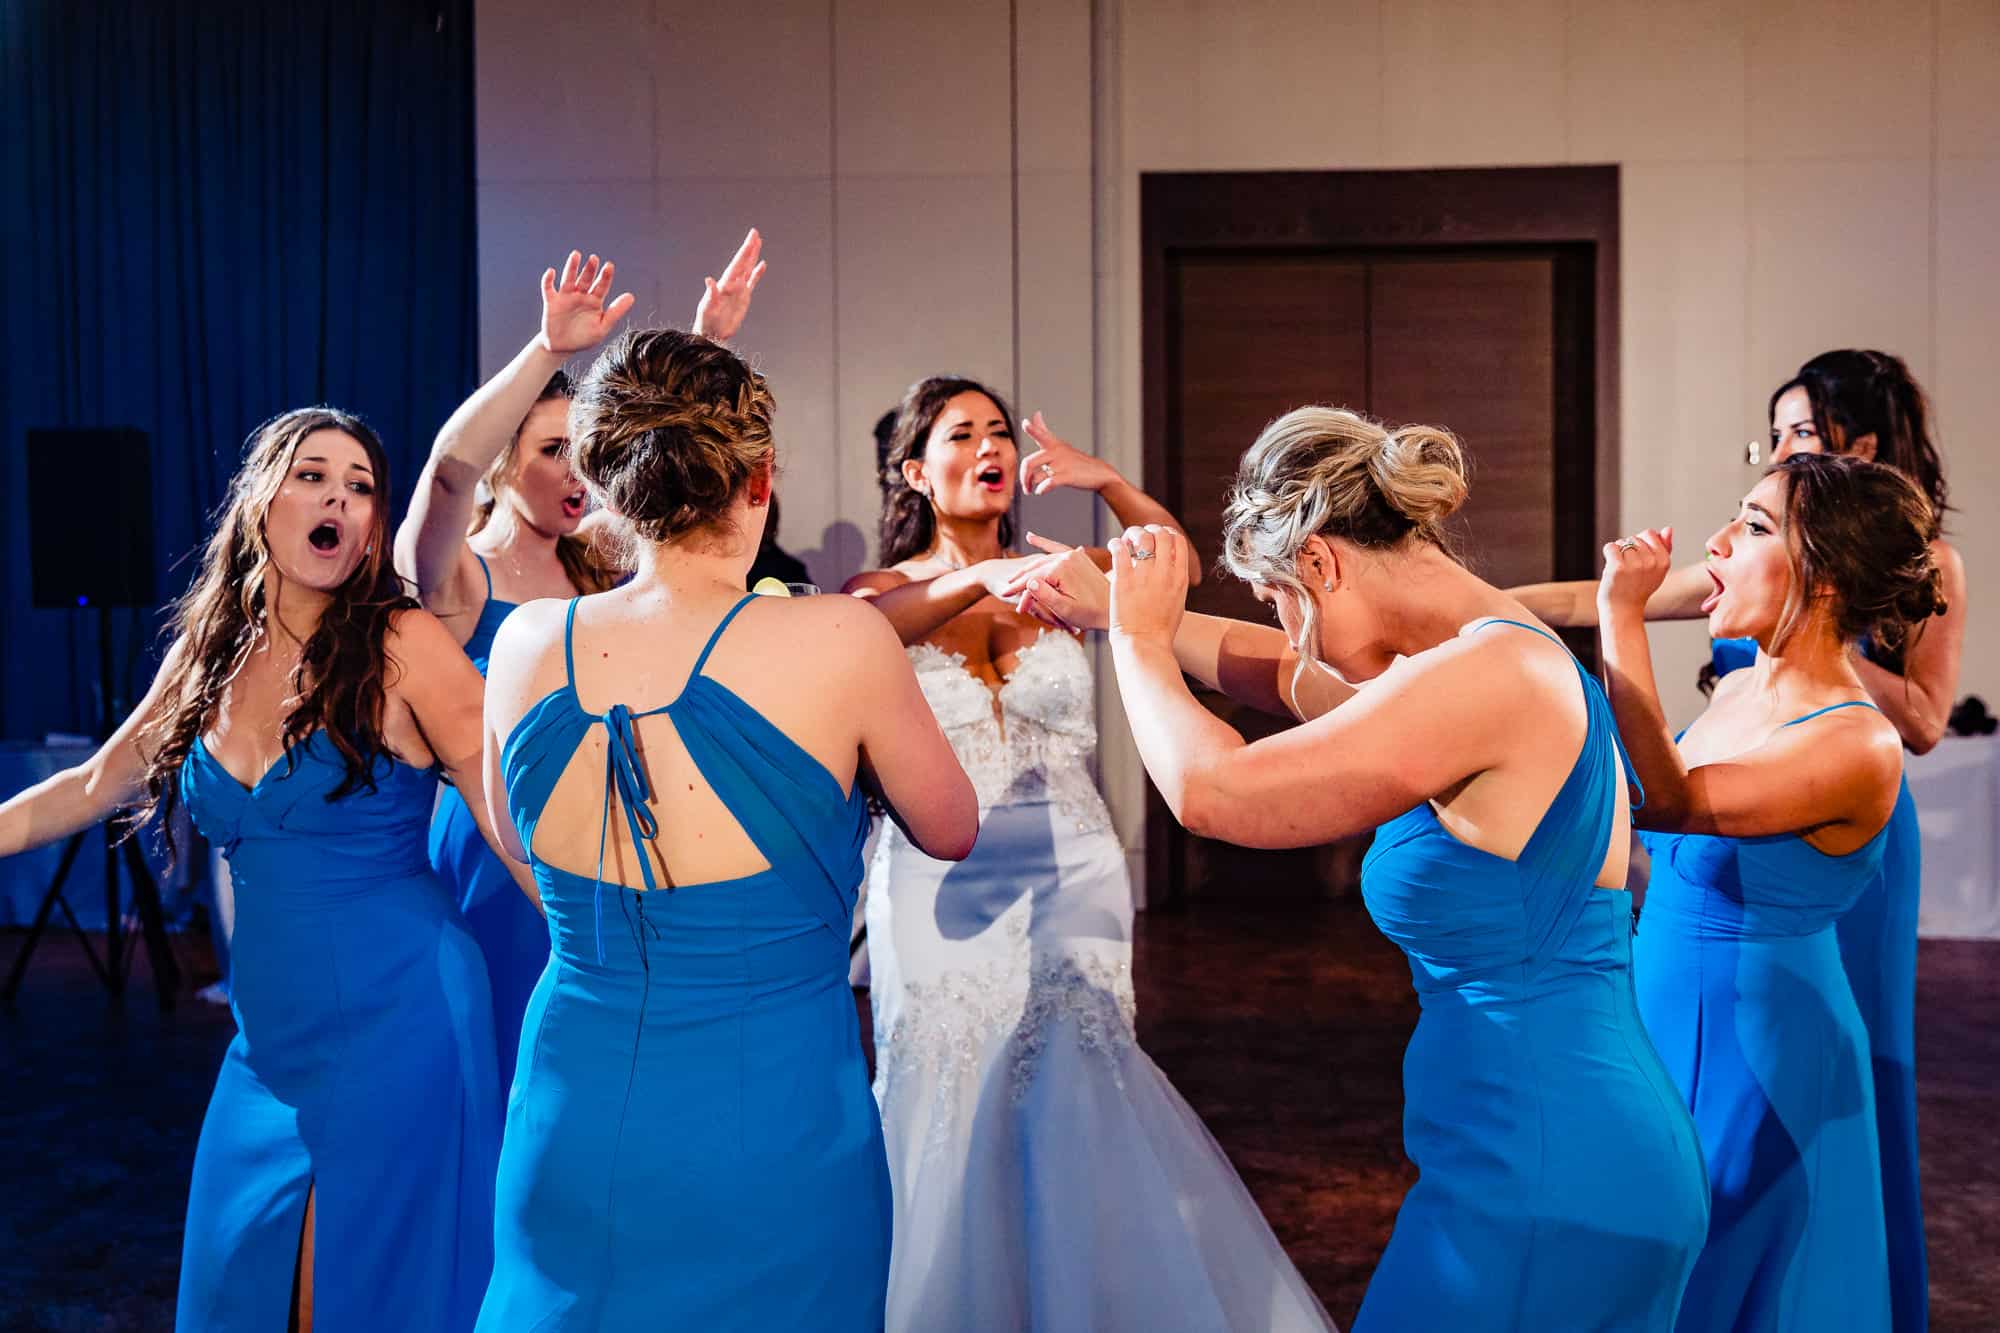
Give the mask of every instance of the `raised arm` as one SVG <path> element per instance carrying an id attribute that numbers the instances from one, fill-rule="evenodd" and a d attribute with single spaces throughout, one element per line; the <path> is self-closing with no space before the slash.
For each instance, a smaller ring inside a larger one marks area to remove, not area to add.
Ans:
<path id="1" fill-rule="evenodd" d="M 559 277 L 554 269 L 545 270 L 541 280 L 542 318 L 540 330 L 503 369 L 465 401 L 440 429 L 394 543 L 397 571 L 413 582 L 426 607 L 462 604 L 479 581 L 476 566 L 466 546 L 466 533 L 474 510 L 476 486 L 512 438 L 552 375 L 569 356 L 597 344 L 631 308 L 636 298 L 629 291 L 606 303 L 615 273 L 614 264 L 572 250 Z"/>
<path id="2" fill-rule="evenodd" d="M 399 669 L 394 687 L 412 713 L 445 776 L 459 790 L 482 835 L 522 890 L 539 906 L 538 891 L 518 851 L 518 839 L 504 840 L 495 827 L 485 792 L 487 773 L 484 761 L 484 681 L 444 626 L 427 612 L 411 611 L 398 615 L 386 650 Z"/>
<path id="3" fill-rule="evenodd" d="M 1192 832 L 1254 848 L 1306 847 L 1369 829 L 1499 762 L 1506 752 L 1508 712 L 1500 703 L 1511 683 L 1494 675 L 1490 657 L 1470 642 L 1400 664 L 1347 705 L 1293 729 L 1251 744 L 1200 705 L 1186 687 L 1173 643 L 1181 613 L 1187 547 L 1178 533 L 1161 531 L 1114 541 L 1110 640 L 1125 710 L 1146 769 L 1178 820 Z M 1131 555 L 1149 543 L 1153 555 L 1136 562 Z"/>
<path id="4" fill-rule="evenodd" d="M 893 570 L 868 571 L 853 577 L 842 588 L 843 593 L 872 602 L 891 624 L 905 645 L 919 643 L 947 622 L 989 595 L 997 595 L 1017 582 L 1026 572 L 1048 562 L 1048 556 L 1033 555 L 984 561 L 928 579 L 914 580 Z"/>
<path id="5" fill-rule="evenodd" d="M 1658 699 L 1644 619 L 1648 599 L 1670 567 L 1671 528 L 1647 531 L 1605 548 L 1606 568 L 1599 595 L 1600 631 L 1609 696 L 1635 775 L 1645 790 L 1645 801 L 1633 818 L 1640 828 L 1742 837 L 1812 832 L 1840 824 L 1870 835 L 1889 813 L 1882 797 L 1901 769 L 1893 732 L 1871 717 L 1829 719 L 1811 726 L 1783 728 L 1766 744 L 1729 760 L 1689 768 L 1673 738 Z M 1748 673 L 1736 673 L 1744 679 L 1723 688 L 1747 688 Z"/>
<path id="6" fill-rule="evenodd" d="M 56 841 L 99 823 L 141 798 L 150 757 L 142 745 L 142 733 L 164 706 L 182 666 L 185 642 L 177 640 L 168 652 L 146 695 L 106 742 L 84 762 L 49 777 L 0 804 L 0 856 L 8 856 Z"/>
<path id="7" fill-rule="evenodd" d="M 1925 623 L 1915 635 L 1905 655 L 1903 676 L 1886 670 L 1856 651 L 1850 659 L 1873 701 L 1896 728 L 1906 749 L 1921 755 L 1934 748 L 1946 730 L 1958 686 L 1966 619 L 1966 587 L 1963 561 L 1955 549 L 1941 541 L 1933 545 L 1948 610 Z"/>
<path id="8" fill-rule="evenodd" d="M 1507 592 L 1545 624 L 1560 628 L 1598 626 L 1597 581 L 1577 580 L 1517 586 Z M 1702 619 L 1701 605 L 1714 587 L 1703 565 L 1692 565 L 1670 572 L 1644 605 L 1645 621 Z"/>
<path id="9" fill-rule="evenodd" d="M 1270 714 L 1302 721 L 1321 716 L 1355 695 L 1355 691 L 1315 661 L 1299 670 L 1300 658 L 1283 631 L 1273 626 L 1187 612 L 1175 632 L 1172 645 L 1180 670 L 1236 702 Z M 1059 558 L 1054 564 L 1023 571 L 1001 593 L 1023 611 L 1063 628 L 1103 630 L 1109 623 L 1110 585 L 1090 553 L 1029 533 L 1027 542 Z"/>
<path id="10" fill-rule="evenodd" d="M 1167 508 L 1132 484 L 1107 461 L 1085 452 L 1053 433 L 1039 411 L 1023 422 L 1023 430 L 1038 447 L 1020 460 L 1020 483 L 1027 494 L 1040 495 L 1059 486 L 1094 492 L 1108 507 L 1122 528 L 1158 526 L 1181 531 L 1181 525 Z M 1199 558 L 1188 560 L 1187 575 L 1190 586 L 1199 585 L 1202 575 Z M 1109 563 L 1099 558 L 1100 566 Z"/>
<path id="11" fill-rule="evenodd" d="M 705 291 L 698 305 L 691 331 L 724 343 L 734 337 L 747 315 L 754 291 L 767 266 L 761 259 L 762 237 L 753 226 L 719 279 L 712 276 L 704 278 Z"/>

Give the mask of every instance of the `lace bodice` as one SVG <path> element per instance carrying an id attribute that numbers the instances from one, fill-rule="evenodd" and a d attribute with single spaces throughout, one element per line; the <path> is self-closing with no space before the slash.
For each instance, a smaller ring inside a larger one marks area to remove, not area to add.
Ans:
<path id="1" fill-rule="evenodd" d="M 1019 654 L 1016 667 L 996 694 L 966 668 L 964 657 L 927 643 L 907 649 L 922 691 L 977 792 L 982 813 L 998 805 L 1048 800 L 1076 821 L 1078 832 L 1110 828 L 1110 816 L 1088 768 L 1097 744 L 1092 670 L 1082 646 L 1068 634 L 1046 631 Z"/>

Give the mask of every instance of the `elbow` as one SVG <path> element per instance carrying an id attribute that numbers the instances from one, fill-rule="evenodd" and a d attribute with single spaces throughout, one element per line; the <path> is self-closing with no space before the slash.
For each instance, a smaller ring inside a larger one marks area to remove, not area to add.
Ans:
<path id="1" fill-rule="evenodd" d="M 1918 721 L 1902 734 L 1905 747 L 1912 755 L 1921 756 L 1930 753 L 1941 742 L 1946 730 L 1945 719 L 1926 717 Z"/>
<path id="2" fill-rule="evenodd" d="M 951 817 L 943 821 L 933 835 L 924 840 L 923 849 L 927 855 L 939 860 L 958 862 L 968 859 L 975 847 L 980 829 L 980 815 L 977 796 L 968 778 L 960 777 L 961 787 L 954 802 Z"/>
<path id="3" fill-rule="evenodd" d="M 941 837 L 928 840 L 923 850 L 934 859 L 953 862 L 962 862 L 971 855 L 976 845 L 979 829 L 979 817 L 975 806 L 970 816 L 959 821 Z"/>
<path id="4" fill-rule="evenodd" d="M 1199 837 L 1226 841 L 1231 840 L 1226 814 L 1211 785 L 1195 774 L 1187 774 L 1177 782 L 1161 788 L 1161 794 L 1177 822 L 1190 833 Z"/>

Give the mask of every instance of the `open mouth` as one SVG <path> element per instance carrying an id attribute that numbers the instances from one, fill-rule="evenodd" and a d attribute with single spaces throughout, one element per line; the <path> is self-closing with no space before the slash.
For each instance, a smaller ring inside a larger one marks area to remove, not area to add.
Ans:
<path id="1" fill-rule="evenodd" d="M 997 464 L 990 464 L 981 468 L 976 475 L 977 482 L 982 486 L 993 491 L 1003 491 L 1007 489 L 1008 484 L 1005 470 Z"/>
<path id="2" fill-rule="evenodd" d="M 341 534 L 339 526 L 330 520 L 316 526 L 308 533 L 308 541 L 315 551 L 323 553 L 331 553 L 337 551 L 341 543 Z"/>
<path id="3" fill-rule="evenodd" d="M 1713 591 L 1704 599 L 1699 608 L 1700 612 L 1705 615 L 1712 612 L 1722 597 L 1725 589 L 1722 581 L 1712 569 L 1707 571 L 1714 585 Z"/>
<path id="4" fill-rule="evenodd" d="M 565 518 L 572 519 L 580 518 L 583 514 L 586 506 L 586 494 L 580 490 L 562 498 L 561 507 Z"/>

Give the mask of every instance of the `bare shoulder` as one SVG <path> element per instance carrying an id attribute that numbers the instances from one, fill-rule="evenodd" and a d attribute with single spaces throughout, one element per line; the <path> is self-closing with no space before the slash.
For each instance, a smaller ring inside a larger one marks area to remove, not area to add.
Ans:
<path id="1" fill-rule="evenodd" d="M 800 654 L 820 662 L 873 663 L 886 655 L 900 657 L 903 652 L 901 641 L 887 617 L 863 598 L 846 595 L 760 599 L 770 607 L 766 614 L 769 631 L 796 646 Z"/>
<path id="2" fill-rule="evenodd" d="M 404 608 L 390 613 L 388 629 L 385 638 L 385 649 L 397 658 L 405 660 L 420 660 L 448 652 L 463 653 L 460 644 L 434 613 L 421 608 Z"/>
<path id="3" fill-rule="evenodd" d="M 1361 694 L 1386 686 L 1399 694 L 1422 697 L 1427 711 L 1462 723 L 1484 716 L 1521 716 L 1523 703 L 1537 708 L 1544 700 L 1566 706 L 1574 700 L 1576 667 L 1566 648 L 1525 630 L 1485 627 L 1462 633 L 1430 649 L 1397 661 Z"/>
<path id="4" fill-rule="evenodd" d="M 864 571 L 850 578 L 842 587 L 841 593 L 853 598 L 865 599 L 911 582 L 911 576 L 894 569 Z"/>
<path id="5" fill-rule="evenodd" d="M 1941 538 L 1932 544 L 1932 551 L 1940 574 L 1944 592 L 1948 599 L 1963 593 L 1966 581 L 1964 561 L 1956 546 Z"/>
<path id="6" fill-rule="evenodd" d="M 496 635 L 491 656 L 497 661 L 503 654 L 510 658 L 523 654 L 532 654 L 545 649 L 562 635 L 570 600 L 559 598 L 542 598 L 524 603 L 507 615 Z"/>
<path id="7" fill-rule="evenodd" d="M 1832 759 L 1842 767 L 1851 765 L 1875 781 L 1893 785 L 1903 772 L 1904 748 L 1901 735 L 1889 718 L 1874 707 L 1843 707 L 1786 730 L 1801 733 L 1797 739 L 1817 763 Z"/>

